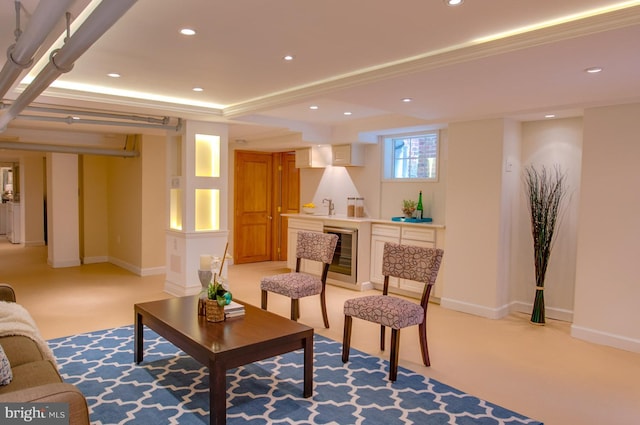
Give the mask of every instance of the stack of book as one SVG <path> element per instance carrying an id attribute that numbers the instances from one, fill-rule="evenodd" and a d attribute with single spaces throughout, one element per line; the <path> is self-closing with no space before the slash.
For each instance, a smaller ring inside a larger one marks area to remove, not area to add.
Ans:
<path id="1" fill-rule="evenodd" d="M 245 309 L 244 305 L 241 304 L 234 301 L 231 301 L 229 304 L 225 305 L 224 309 L 226 318 L 229 318 L 241 316 L 245 314 Z"/>

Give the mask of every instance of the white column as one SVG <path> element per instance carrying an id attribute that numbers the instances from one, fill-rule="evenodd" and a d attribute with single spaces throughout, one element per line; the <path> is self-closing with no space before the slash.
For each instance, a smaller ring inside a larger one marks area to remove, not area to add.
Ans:
<path id="1" fill-rule="evenodd" d="M 80 265 L 79 242 L 79 212 L 78 189 L 78 158 L 77 154 L 55 153 L 47 153 L 47 212 L 48 234 L 48 264 L 55 268 L 76 266 Z"/>
<path id="2" fill-rule="evenodd" d="M 167 227 L 166 248 L 166 270 L 165 291 L 178 296 L 197 294 L 202 290 L 197 271 L 200 267 L 200 255 L 223 256 L 229 235 L 226 203 L 229 198 L 227 171 L 228 157 L 228 130 L 225 124 L 186 121 L 180 134 L 168 134 L 167 153 L 167 178 L 168 202 L 166 214 Z"/>

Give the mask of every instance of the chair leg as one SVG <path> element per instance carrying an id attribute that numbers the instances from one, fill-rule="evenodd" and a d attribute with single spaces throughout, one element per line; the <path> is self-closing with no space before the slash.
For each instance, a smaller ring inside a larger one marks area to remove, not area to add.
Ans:
<path id="1" fill-rule="evenodd" d="M 328 317 L 326 305 L 326 302 L 325 291 L 322 291 L 320 294 L 321 307 L 323 318 L 325 328 L 329 328 L 330 327 Z"/>
<path id="2" fill-rule="evenodd" d="M 380 338 L 380 347 L 381 351 L 384 351 L 385 349 L 385 326 L 383 325 L 381 325 Z"/>
<path id="3" fill-rule="evenodd" d="M 263 310 L 267 310 L 267 291 L 265 290 L 261 290 L 261 307 Z"/>
<path id="4" fill-rule="evenodd" d="M 418 327 L 419 337 L 423 362 L 425 366 L 430 366 L 430 362 L 429 355 L 427 340 L 426 331 L 426 324 L 424 320 Z"/>
<path id="5" fill-rule="evenodd" d="M 343 338 L 343 344 L 342 359 L 343 363 L 347 362 L 349 358 L 350 344 L 351 335 L 352 321 L 352 317 L 345 315 L 344 325 Z"/>
<path id="6" fill-rule="evenodd" d="M 399 350 L 400 330 L 392 328 L 391 341 L 390 367 L 389 378 L 390 382 L 395 382 L 397 378 L 398 360 L 399 354 Z"/>
<path id="7" fill-rule="evenodd" d="M 291 309 L 290 316 L 291 320 L 296 321 L 299 317 L 299 300 L 297 299 L 293 299 L 292 297 L 291 302 Z"/>

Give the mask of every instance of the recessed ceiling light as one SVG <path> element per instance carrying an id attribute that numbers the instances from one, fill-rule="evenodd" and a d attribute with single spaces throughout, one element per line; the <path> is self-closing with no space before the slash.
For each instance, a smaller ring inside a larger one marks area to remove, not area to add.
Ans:
<path id="1" fill-rule="evenodd" d="M 557 116 L 554 114 L 547 114 L 543 117 L 548 118 L 554 118 Z"/>
<path id="2" fill-rule="evenodd" d="M 308 107 L 310 108 L 308 109 L 316 110 L 320 108 L 316 105 L 312 105 Z"/>
<path id="3" fill-rule="evenodd" d="M 294 58 L 294 56 L 292 55 L 286 55 L 282 58 L 286 61 L 292 61 Z"/>
<path id="4" fill-rule="evenodd" d="M 406 97 L 408 98 L 404 98 L 400 99 L 402 100 L 402 102 L 408 103 L 412 101 L 412 98 L 410 98 Z"/>
<path id="5" fill-rule="evenodd" d="M 192 36 L 196 34 L 196 31 L 190 28 L 184 28 L 180 30 L 181 35 Z"/>
<path id="6" fill-rule="evenodd" d="M 588 73 L 589 73 L 593 74 L 601 72 L 604 69 L 600 67 L 591 67 L 584 70 Z"/>
<path id="7" fill-rule="evenodd" d="M 196 92 L 202 92 L 203 90 L 203 88 L 199 87 L 194 87 L 192 90 Z"/>
<path id="8" fill-rule="evenodd" d="M 343 114 L 347 116 L 352 115 L 352 112 L 347 111 L 343 113 Z"/>
<path id="9" fill-rule="evenodd" d="M 117 73 L 109 73 L 106 75 L 112 78 L 117 78 L 121 77 L 121 75 Z"/>
<path id="10" fill-rule="evenodd" d="M 444 0 L 445 4 L 449 6 L 457 6 L 463 3 L 464 0 Z"/>

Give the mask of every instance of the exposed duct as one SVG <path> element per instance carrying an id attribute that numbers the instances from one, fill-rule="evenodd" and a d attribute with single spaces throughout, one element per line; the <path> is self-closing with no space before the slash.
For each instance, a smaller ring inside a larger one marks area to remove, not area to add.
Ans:
<path id="1" fill-rule="evenodd" d="M 7 52 L 7 59 L 0 73 L 0 98 L 3 98 L 14 83 L 18 78 L 23 70 L 32 66 L 34 56 L 48 35 L 63 17 L 74 0 L 47 0 L 45 1 L 40 1 L 33 13 L 26 29 L 17 38 L 16 43 L 11 46 Z M 20 6 L 20 2 L 16 0 L 16 19 L 19 23 Z M 20 31 L 18 22 L 16 32 Z"/>
<path id="2" fill-rule="evenodd" d="M 135 157 L 139 156 L 139 152 L 135 150 L 122 150 L 98 148 L 74 146 L 53 145 L 17 142 L 5 141 L 0 141 L 0 149 L 5 149 L 29 151 L 65 153 L 82 154 L 88 154 L 105 156 L 126 157 Z"/>
<path id="3" fill-rule="evenodd" d="M 100 120 L 89 119 L 70 116 L 64 117 L 41 116 L 35 115 L 28 115 L 20 114 L 17 118 L 24 120 L 38 121 L 64 123 L 70 125 L 78 124 L 114 126 L 123 127 L 147 128 L 171 131 L 176 132 L 180 130 L 181 126 L 180 119 L 176 125 L 169 125 L 153 124 L 129 122 L 118 121 Z"/>
<path id="4" fill-rule="evenodd" d="M 49 62 L 6 112 L 0 116 L 0 131 L 4 131 L 8 123 L 17 116 L 61 75 L 71 70 L 76 60 L 101 36 L 134 4 L 137 0 L 112 0 L 101 2 L 76 31 L 65 43 L 61 48 L 52 52 Z"/>

